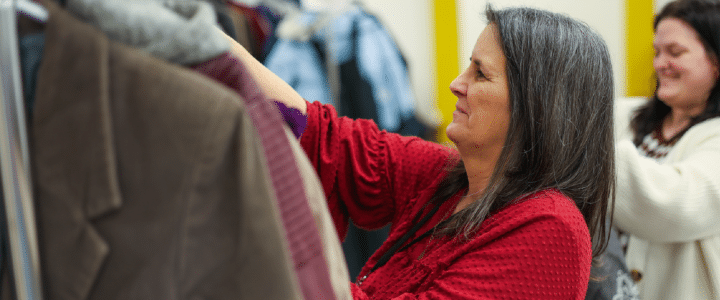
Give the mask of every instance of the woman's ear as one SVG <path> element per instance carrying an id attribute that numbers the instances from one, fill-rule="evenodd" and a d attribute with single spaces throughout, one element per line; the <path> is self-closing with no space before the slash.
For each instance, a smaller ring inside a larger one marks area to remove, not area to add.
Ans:
<path id="1" fill-rule="evenodd" d="M 713 54 L 711 54 L 710 57 L 710 62 L 712 63 L 713 67 L 713 72 L 715 80 L 717 81 L 720 76 L 720 60 L 719 60 L 717 55 Z"/>

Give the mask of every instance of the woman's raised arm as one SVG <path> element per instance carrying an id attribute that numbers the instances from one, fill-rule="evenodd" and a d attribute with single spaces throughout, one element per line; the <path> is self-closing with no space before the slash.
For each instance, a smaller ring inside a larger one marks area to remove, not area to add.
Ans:
<path id="1" fill-rule="evenodd" d="M 278 101 L 283 103 L 287 106 L 300 110 L 303 114 L 307 114 L 307 107 L 306 102 L 293 88 L 267 68 L 250 54 L 245 48 L 230 37 L 226 35 L 232 46 L 231 52 L 238 57 L 245 66 L 268 99 Z"/>

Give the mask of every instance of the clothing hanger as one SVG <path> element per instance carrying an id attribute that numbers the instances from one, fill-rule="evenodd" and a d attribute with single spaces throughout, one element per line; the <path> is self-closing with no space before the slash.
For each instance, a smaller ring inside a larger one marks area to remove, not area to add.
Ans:
<path id="1" fill-rule="evenodd" d="M 337 17 L 348 11 L 354 7 L 357 1 L 347 0 L 301 0 L 299 9 L 292 11 L 285 16 L 278 26 L 276 33 L 278 37 L 288 39 L 300 41 L 307 41 L 317 32 L 327 27 Z M 315 20 L 308 23 L 302 16 L 302 12 L 309 12 L 317 14 Z M 267 0 L 266 2 L 287 2 L 289 1 L 277 0 L 273 1 Z"/>
<path id="2" fill-rule="evenodd" d="M 16 0 L 15 8 L 18 13 L 23 15 L 40 23 L 44 23 L 47 21 L 49 14 L 47 10 L 41 5 L 37 3 L 33 2 L 29 0 Z"/>
<path id="3" fill-rule="evenodd" d="M 230 2 L 232 2 L 244 5 L 253 7 L 258 5 L 262 3 L 264 1 L 262 0 L 230 0 Z"/>
<path id="4" fill-rule="evenodd" d="M 9 249 L 8 262 L 10 266 L 16 299 L 42 300 L 42 296 L 37 235 L 30 176 L 28 143 L 20 67 L 17 26 L 17 14 L 27 15 L 39 21 L 47 20 L 47 15 L 43 16 L 40 10 L 27 0 L 0 0 L 0 61 L 0 173 L 5 209 Z"/>
<path id="5" fill-rule="evenodd" d="M 352 1 L 348 0 L 300 0 L 302 8 L 307 10 L 314 11 L 329 12 L 331 13 L 339 11 L 344 11 L 347 6 L 351 4 Z"/>

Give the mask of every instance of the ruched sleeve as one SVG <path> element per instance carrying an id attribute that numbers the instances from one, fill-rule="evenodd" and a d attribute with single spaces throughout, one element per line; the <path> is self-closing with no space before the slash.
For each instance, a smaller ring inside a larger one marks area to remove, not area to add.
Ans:
<path id="1" fill-rule="evenodd" d="M 415 137 L 406 137 L 380 130 L 372 120 L 355 120 L 345 117 L 338 117 L 334 107 L 315 102 L 307 104 L 308 124 L 301 138 L 301 144 L 318 174 L 328 200 L 328 205 L 340 236 L 344 237 L 347 231 L 349 216 L 358 227 L 370 229 L 380 228 L 400 216 L 409 206 L 419 193 L 435 187 L 446 171 L 447 166 L 458 161 L 458 153 L 453 149 Z"/>

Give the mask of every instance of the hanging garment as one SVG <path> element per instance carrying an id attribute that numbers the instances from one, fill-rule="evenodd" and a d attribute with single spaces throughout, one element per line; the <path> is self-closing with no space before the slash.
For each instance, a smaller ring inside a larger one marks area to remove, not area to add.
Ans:
<path id="1" fill-rule="evenodd" d="M 273 14 L 270 9 L 261 5 L 254 7 L 230 1 L 228 5 L 229 9 L 243 15 L 247 21 L 249 28 L 250 35 L 252 36 L 251 45 L 248 49 L 253 56 L 260 61 L 264 61 L 271 45 L 276 41 L 273 35 L 276 26 L 279 21 L 279 16 Z"/>
<path id="2" fill-rule="evenodd" d="M 200 1 L 164 1 L 124 0 L 68 0 L 67 9 L 83 20 L 99 29 L 109 38 L 140 49 L 170 62 L 185 65 L 203 62 L 229 50 L 230 45 L 221 30 L 217 30 L 216 12 L 210 4 Z"/>
<path id="3" fill-rule="evenodd" d="M 34 102 L 34 93 L 36 86 L 37 71 L 39 67 L 44 47 L 44 37 L 43 33 L 37 33 L 35 34 L 31 34 L 21 37 L 19 41 L 19 48 L 21 64 L 21 68 L 23 79 L 23 85 L 24 97 L 27 120 L 32 120 L 32 109 Z"/>
<path id="4" fill-rule="evenodd" d="M 291 143 L 293 154 L 298 157 L 299 169 L 303 178 L 303 182 L 309 201 L 310 208 L 314 212 L 313 217 L 321 224 L 318 228 L 320 236 L 324 241 L 334 241 L 332 242 L 324 242 L 323 247 L 324 251 L 334 295 L 331 299 L 341 300 L 345 299 L 349 300 L 352 299 L 350 285 L 347 279 L 349 275 L 344 258 L 343 250 L 340 246 L 337 232 L 330 214 L 325 195 L 322 189 L 322 186 L 311 164 L 299 143 Z"/>
<path id="5" fill-rule="evenodd" d="M 32 132 L 34 169 L 41 255 L 47 299 L 301 299 L 279 217 L 265 156 L 246 108 L 237 94 L 198 74 L 151 57 L 145 53 L 110 41 L 93 27 L 79 21 L 50 2 L 46 2 L 51 15 L 46 27 L 45 54 L 39 72 Z"/>
<path id="6" fill-rule="evenodd" d="M 259 89 L 251 78 L 230 54 L 225 53 L 195 66 L 196 70 L 223 83 L 237 92 L 244 101 L 254 125 L 260 136 L 261 144 L 266 155 L 269 172 L 289 244 L 288 250 L 293 260 L 298 281 L 305 298 L 342 298 L 333 295 L 350 295 L 346 272 L 339 274 L 344 281 L 342 286 L 333 289 L 327 265 L 333 264 L 345 267 L 342 259 L 327 260 L 322 249 L 338 244 L 336 235 L 323 241 L 318 233 L 318 227 L 323 225 L 320 216 L 324 213 L 329 218 L 327 211 L 312 211 L 305 196 L 301 177 L 296 165 L 298 158 L 292 155 L 290 142 L 298 142 L 294 139 L 288 140 L 283 133 L 286 129 L 281 116 Z M 211 14 L 202 14 L 202 7 L 192 7 L 203 3 L 185 2 L 181 5 L 151 5 L 145 10 L 142 3 L 126 6 L 124 1 L 106 1 L 100 4 L 85 0 L 71 0 L 74 4 L 71 9 L 79 11 L 84 17 L 117 41 L 144 49 L 157 49 L 159 45 L 173 44 L 172 51 L 150 51 L 152 55 L 174 62 L 185 64 L 189 60 L 177 60 L 178 55 L 207 58 L 230 43 L 230 39 L 224 36 L 215 25 Z M 221 46 L 208 49 L 198 46 L 198 41 L 178 32 L 177 28 L 187 28 L 201 35 L 217 39 L 210 44 Z M 153 10 L 162 10 L 165 17 L 159 21 L 144 19 L 149 15 L 159 13 Z M 323 197 L 311 201 L 325 201 Z M 108 19 L 115 20 L 112 24 Z M 166 29 L 169 24 L 172 28 Z"/>
<path id="7" fill-rule="evenodd" d="M 238 38 L 234 22 L 229 10 L 225 7 L 221 7 L 223 8 L 217 10 L 217 14 L 216 14 L 219 26 L 222 28 L 223 32 L 232 38 L 236 40 Z"/>
<path id="8" fill-rule="evenodd" d="M 236 34 L 235 41 L 242 45 L 242 46 L 248 50 L 251 54 L 256 52 L 253 48 L 255 44 L 252 38 L 252 34 L 249 25 L 248 20 L 245 15 L 232 8 L 228 8 L 227 12 L 232 21 Z"/>
<path id="9" fill-rule="evenodd" d="M 328 212 L 316 203 L 324 203 L 324 197 L 292 197 L 304 193 L 300 183 L 309 179 L 301 178 L 298 172 L 288 177 L 289 165 L 281 165 L 282 160 L 268 159 L 268 164 L 273 182 L 273 187 L 277 196 L 288 238 L 291 242 L 288 248 L 295 262 L 295 270 L 303 292 L 307 298 L 330 298 L 334 291 L 336 299 L 344 299 L 349 296 L 349 286 L 347 280 L 347 272 L 341 253 L 336 234 L 327 234 L 332 226 L 331 222 L 320 222 L 330 219 Z M 164 45 L 170 43 L 166 39 L 171 39 L 174 46 L 173 51 L 150 51 L 150 53 L 164 59 L 181 63 L 185 62 L 176 58 L 197 57 L 212 55 L 215 48 L 199 47 L 196 40 L 190 39 L 183 35 L 176 37 L 177 28 L 191 27 L 187 30 L 199 31 L 203 36 L 214 37 L 223 37 L 208 15 L 199 13 L 182 15 L 178 18 L 171 15 L 159 20 L 144 20 L 143 16 L 158 13 L 153 11 L 143 10 L 141 5 L 119 8 L 117 2 L 107 1 L 100 4 L 81 0 L 75 0 L 73 8 L 84 14 L 84 19 L 88 20 L 119 41 L 146 49 L 158 49 L 157 45 Z M 250 114 L 264 142 L 268 135 L 275 144 L 265 148 L 267 157 L 292 157 L 292 155 L 280 154 L 277 142 L 284 142 L 290 145 L 297 140 L 280 137 L 284 127 L 282 121 L 273 121 L 272 114 L 276 111 L 267 109 L 271 104 L 263 102 L 251 104 L 247 102 Z M 152 7 L 165 10 L 178 10 L 202 12 L 201 9 L 190 7 L 191 2 L 185 2 L 184 6 Z M 253 87 L 237 91 L 246 101 L 250 99 L 261 100 L 257 94 L 249 94 L 245 91 L 257 91 Z M 304 125 L 297 122 L 288 122 L 294 130 L 300 130 Z M 313 222 L 313 215 L 317 226 L 302 226 L 302 220 Z M 257 123 L 257 112 L 271 115 L 258 118 L 263 122 Z M 318 236 L 318 231 L 323 234 L 321 238 L 308 239 L 309 235 Z M 109 14 L 119 25 L 107 22 Z M 301 158 L 296 153 L 295 162 L 301 165 Z M 224 45 L 223 41 L 213 41 L 212 45 Z M 292 243 L 293 239 L 301 239 L 299 246 Z M 330 269 L 331 280 L 328 280 L 327 269 Z M 332 290 L 325 284 L 332 281 Z M 218 76 L 222 72 L 213 72 L 212 76 Z M 164 29 L 166 25 L 172 25 L 170 30 Z M 276 134 L 269 133 L 269 129 L 274 129 Z M 305 168 L 310 168 L 309 163 L 305 163 Z M 177 52 L 185 54 L 178 57 Z M 120 27 L 121 33 L 116 32 Z M 279 176 L 275 173 L 279 169 Z M 283 212 L 290 212 L 288 216 Z M 320 189 L 318 183 L 316 189 Z"/>
<path id="10" fill-rule="evenodd" d="M 286 231 L 290 249 L 301 288 L 306 299 L 351 299 L 347 272 L 336 232 L 325 203 L 324 194 L 316 192 L 322 189 L 312 167 L 304 153 L 300 150 L 297 140 L 292 137 L 281 138 L 279 133 L 272 137 L 273 132 L 284 132 L 282 117 L 250 77 L 244 67 L 233 53 L 227 53 L 193 68 L 199 72 L 217 80 L 234 90 L 245 99 L 251 117 L 261 137 L 261 141 L 268 156 L 268 162 Z M 305 197 L 303 186 L 310 184 L 308 180 L 312 180 L 313 197 Z M 300 169 L 305 169 L 304 176 L 300 176 Z M 302 177 L 313 177 L 302 182 Z M 318 234 L 318 227 L 324 235 Z M 308 203 L 315 208 L 313 211 Z"/>
<path id="11" fill-rule="evenodd" d="M 392 38 L 376 18 L 358 7 L 354 7 L 333 18 L 323 29 L 318 31 L 308 40 L 280 37 L 266 59 L 265 65 L 294 88 L 306 99 L 339 106 L 342 116 L 352 113 L 376 120 L 381 129 L 396 132 L 402 127 L 403 120 L 408 120 L 414 117 L 414 99 L 407 71 L 407 66 Z M 336 101 L 330 98 L 331 90 L 324 61 L 331 58 L 341 69 L 340 94 L 345 96 Z M 301 16 L 296 18 L 299 26 L 314 26 L 317 20 L 324 17 L 319 13 L 306 12 Z M 343 106 L 374 110 L 378 118 L 372 118 L 373 112 L 347 112 Z M 355 98 L 348 98 L 350 94 Z"/>
<path id="12" fill-rule="evenodd" d="M 624 252 L 618 236 L 617 229 L 610 227 L 611 223 L 609 219 L 606 223 L 607 228 L 610 228 L 610 236 L 606 250 L 600 257 L 600 263 L 591 267 L 591 277 L 586 294 L 585 300 L 636 300 L 640 299 L 638 289 L 631 276 L 626 264 Z"/>

